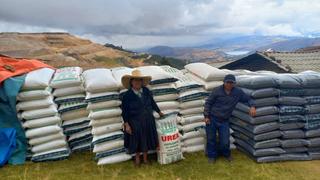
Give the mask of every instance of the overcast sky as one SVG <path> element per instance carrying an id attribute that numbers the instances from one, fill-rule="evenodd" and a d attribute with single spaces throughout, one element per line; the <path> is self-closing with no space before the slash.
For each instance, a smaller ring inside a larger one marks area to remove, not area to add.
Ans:
<path id="1" fill-rule="evenodd" d="M 106 42 L 124 46 L 126 48 L 139 48 L 157 45 L 184 46 L 200 44 L 219 37 L 250 35 L 275 35 L 298 36 L 308 36 L 320 33 L 320 0 L 129 0 L 57 0 L 53 1 L 45 0 L 0 0 L 0 32 L 6 32 L 10 31 L 21 32 L 64 31 L 102 43 Z"/>

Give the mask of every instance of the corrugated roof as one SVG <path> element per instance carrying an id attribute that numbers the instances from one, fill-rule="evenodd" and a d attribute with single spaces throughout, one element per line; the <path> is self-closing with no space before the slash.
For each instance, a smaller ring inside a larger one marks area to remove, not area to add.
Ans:
<path id="1" fill-rule="evenodd" d="M 283 66 L 287 68 L 292 72 L 300 72 L 308 70 L 312 70 L 315 71 L 320 72 L 320 51 L 316 51 L 318 52 L 266 52 L 260 53 L 270 58 L 273 62 Z"/>

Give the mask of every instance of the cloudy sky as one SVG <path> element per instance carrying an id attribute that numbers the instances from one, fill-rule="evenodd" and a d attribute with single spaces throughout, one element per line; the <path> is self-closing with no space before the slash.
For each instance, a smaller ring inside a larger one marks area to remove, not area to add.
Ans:
<path id="1" fill-rule="evenodd" d="M 320 35 L 320 0 L 106 0 L 54 0 L 0 0 L 0 32 L 31 32 L 54 31 L 63 31 L 87 38 L 100 43 L 111 43 L 132 49 L 158 45 L 183 46 L 195 45 L 204 43 L 216 38 L 247 35 L 274 35 L 297 36 L 310 36 L 316 34 Z"/>

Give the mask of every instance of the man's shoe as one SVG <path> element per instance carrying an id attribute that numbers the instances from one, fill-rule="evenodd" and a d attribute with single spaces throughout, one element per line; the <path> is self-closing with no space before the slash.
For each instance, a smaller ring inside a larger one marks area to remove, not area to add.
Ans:
<path id="1" fill-rule="evenodd" d="M 232 162 L 233 160 L 232 156 L 228 156 L 230 157 L 225 157 L 225 158 L 228 162 Z"/>
<path id="2" fill-rule="evenodd" d="M 214 164 L 216 161 L 216 159 L 214 158 L 208 158 L 208 163 L 210 164 Z"/>

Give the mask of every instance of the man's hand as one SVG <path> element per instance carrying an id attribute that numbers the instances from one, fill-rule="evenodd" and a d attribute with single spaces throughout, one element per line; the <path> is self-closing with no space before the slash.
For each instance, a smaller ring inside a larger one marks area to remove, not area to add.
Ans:
<path id="1" fill-rule="evenodd" d="M 253 117 L 256 116 L 256 108 L 255 107 L 251 107 L 249 111 L 249 115 Z"/>
<path id="2" fill-rule="evenodd" d="M 132 134 L 132 130 L 129 124 L 130 123 L 125 122 L 127 123 L 124 123 L 124 128 L 125 132 L 131 135 Z"/>
<path id="3" fill-rule="evenodd" d="M 204 120 L 206 124 L 210 124 L 210 118 L 206 117 Z"/>

